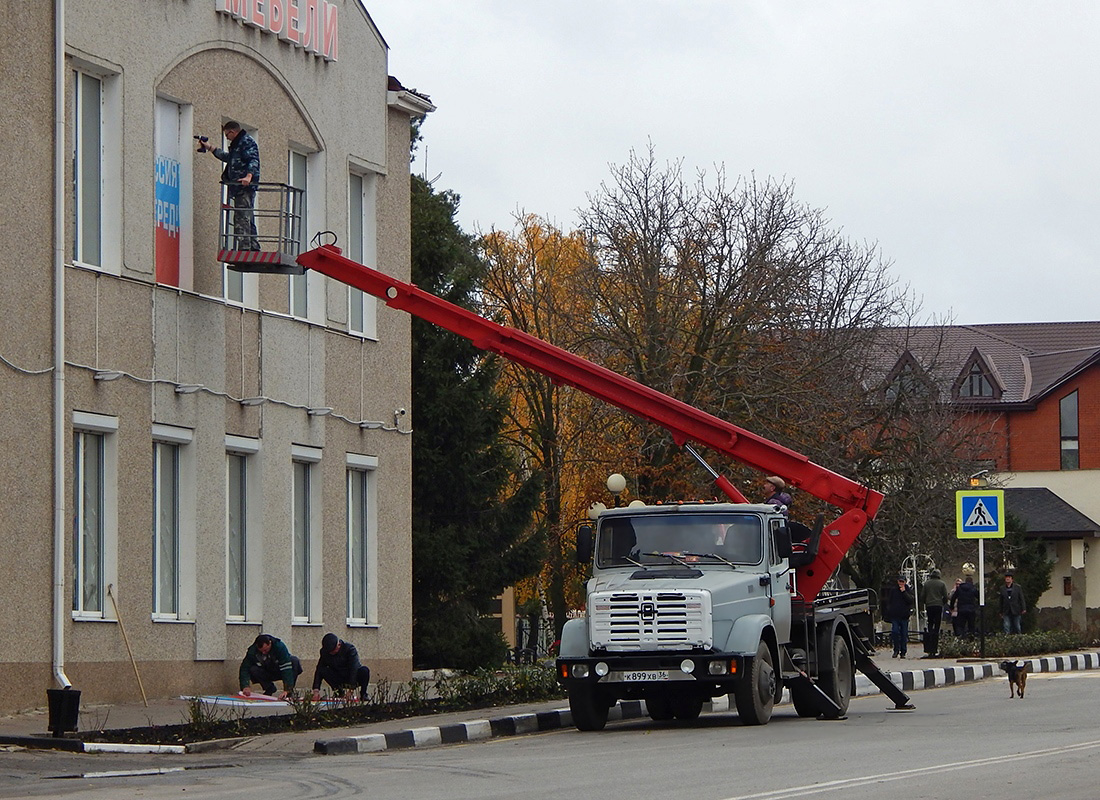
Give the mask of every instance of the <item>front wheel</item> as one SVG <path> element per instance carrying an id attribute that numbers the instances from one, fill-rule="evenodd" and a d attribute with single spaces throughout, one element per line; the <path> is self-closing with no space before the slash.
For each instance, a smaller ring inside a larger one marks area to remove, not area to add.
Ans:
<path id="1" fill-rule="evenodd" d="M 834 712 L 824 715 L 829 718 L 836 718 L 845 716 L 849 707 L 853 674 L 853 666 L 848 644 L 843 636 L 838 635 L 833 637 L 832 652 L 832 672 L 822 674 L 819 684 L 820 689 L 839 707 L 839 712 Z"/>
<path id="2" fill-rule="evenodd" d="M 736 688 L 734 694 L 737 711 L 742 723 L 748 725 L 763 725 L 769 721 L 773 710 L 777 679 L 772 654 L 766 643 L 761 642 L 748 675 L 743 676 Z"/>
<path id="3" fill-rule="evenodd" d="M 605 698 L 599 696 L 593 687 L 586 685 L 580 685 L 568 689 L 569 706 L 573 722 L 578 731 L 598 731 L 604 728 L 608 719 L 609 705 Z"/>
<path id="4" fill-rule="evenodd" d="M 645 701 L 648 714 L 655 721 L 665 721 L 673 719 L 675 715 L 672 700 L 666 693 L 650 692 L 645 693 Z"/>
<path id="5" fill-rule="evenodd" d="M 700 716 L 703 704 L 703 697 L 696 695 L 683 695 L 674 698 L 672 702 L 672 710 L 677 720 L 692 720 L 696 719 Z"/>

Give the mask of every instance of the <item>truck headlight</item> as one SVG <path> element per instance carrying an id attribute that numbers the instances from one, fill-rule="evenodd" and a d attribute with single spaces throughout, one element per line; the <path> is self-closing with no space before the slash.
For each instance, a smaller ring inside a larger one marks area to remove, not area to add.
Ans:
<path id="1" fill-rule="evenodd" d="M 728 661 L 716 660 L 708 662 L 708 674 L 714 676 L 723 675 L 726 673 Z"/>
<path id="2" fill-rule="evenodd" d="M 695 667 L 695 663 L 690 659 L 685 659 L 681 662 L 680 667 L 681 671 L 686 674 L 690 674 L 694 671 Z"/>
<path id="3" fill-rule="evenodd" d="M 587 664 L 580 663 L 572 665 L 572 678 L 587 678 L 589 674 L 589 669 Z"/>
<path id="4" fill-rule="evenodd" d="M 594 671 L 597 676 L 602 677 L 606 676 L 609 671 L 609 667 L 607 663 L 600 661 L 602 662 L 597 662 L 594 666 Z"/>

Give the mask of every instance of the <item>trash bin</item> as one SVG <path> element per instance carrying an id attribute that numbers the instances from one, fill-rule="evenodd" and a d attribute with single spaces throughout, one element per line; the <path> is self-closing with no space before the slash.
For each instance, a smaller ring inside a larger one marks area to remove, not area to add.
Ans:
<path id="1" fill-rule="evenodd" d="M 64 689 L 47 689 L 48 703 L 48 729 L 53 732 L 54 737 L 62 737 L 65 732 L 78 730 L 80 691 L 69 687 Z"/>

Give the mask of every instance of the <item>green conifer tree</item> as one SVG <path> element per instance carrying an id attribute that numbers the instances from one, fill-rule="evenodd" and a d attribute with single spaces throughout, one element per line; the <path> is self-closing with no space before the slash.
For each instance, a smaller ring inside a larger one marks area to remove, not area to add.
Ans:
<path id="1" fill-rule="evenodd" d="M 506 587 L 539 571 L 546 537 L 534 529 L 533 516 L 541 490 L 538 475 L 521 475 L 515 453 L 501 438 L 507 400 L 496 390 L 499 362 L 475 349 L 468 341 L 415 317 L 412 322 L 412 382 L 416 416 L 413 443 L 413 654 L 417 668 L 499 666 L 507 651 L 499 622 L 486 618 L 496 597 Z M 459 199 L 452 191 L 436 192 L 427 181 L 412 177 L 412 281 L 422 288 L 464 307 L 472 307 L 483 269 L 472 238 L 462 231 L 455 220 Z"/>

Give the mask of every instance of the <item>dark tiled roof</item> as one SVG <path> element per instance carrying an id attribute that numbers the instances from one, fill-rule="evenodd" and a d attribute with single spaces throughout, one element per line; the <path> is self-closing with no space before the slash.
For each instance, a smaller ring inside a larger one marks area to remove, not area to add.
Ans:
<path id="1" fill-rule="evenodd" d="M 1100 362 L 1100 321 L 1094 322 L 1008 323 L 960 326 L 899 328 L 887 331 L 878 357 L 883 376 L 887 375 L 904 352 L 910 351 L 931 374 L 944 396 L 948 397 L 952 387 L 975 349 L 989 368 L 990 375 L 1004 392 L 999 400 L 968 398 L 969 403 L 1020 403 L 1034 400 L 1090 363 Z"/>
<path id="2" fill-rule="evenodd" d="M 1026 524 L 1028 535 L 1041 538 L 1062 539 L 1100 536 L 1100 525 L 1065 501 L 1048 488 L 1005 488 L 1005 506 L 1007 511 L 1020 518 Z"/>

